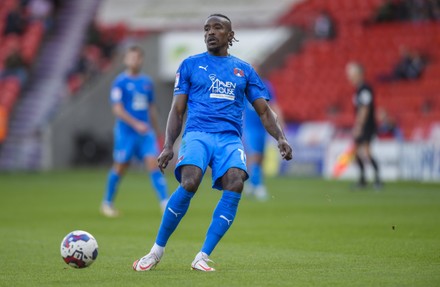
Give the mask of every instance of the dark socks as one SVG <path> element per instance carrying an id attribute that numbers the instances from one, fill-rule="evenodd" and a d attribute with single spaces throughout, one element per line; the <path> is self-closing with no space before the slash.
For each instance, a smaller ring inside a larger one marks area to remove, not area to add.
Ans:
<path id="1" fill-rule="evenodd" d="M 358 156 L 360 155 L 356 155 L 356 161 L 359 168 L 360 173 L 359 182 L 361 184 L 365 184 L 365 170 L 364 165 L 362 159 Z"/>

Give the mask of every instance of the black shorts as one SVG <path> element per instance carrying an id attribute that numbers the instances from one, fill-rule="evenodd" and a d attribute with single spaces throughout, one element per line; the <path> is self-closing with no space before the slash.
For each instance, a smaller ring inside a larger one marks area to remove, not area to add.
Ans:
<path id="1" fill-rule="evenodd" d="M 363 131 L 360 136 L 359 136 L 354 139 L 356 144 L 360 144 L 369 143 L 371 142 L 375 134 L 375 132 L 373 131 Z"/>

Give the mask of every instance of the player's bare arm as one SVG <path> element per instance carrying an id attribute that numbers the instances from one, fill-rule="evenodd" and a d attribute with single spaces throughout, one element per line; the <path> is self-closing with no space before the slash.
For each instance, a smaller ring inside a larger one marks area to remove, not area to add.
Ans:
<path id="1" fill-rule="evenodd" d="M 353 135 L 355 138 L 360 136 L 362 132 L 362 128 L 363 128 L 367 119 L 367 116 L 369 111 L 369 107 L 365 105 L 360 107 L 356 116 L 355 124 L 353 130 Z"/>
<path id="2" fill-rule="evenodd" d="M 276 115 L 270 108 L 265 99 L 258 99 L 253 102 L 253 106 L 256 111 L 260 117 L 261 120 L 265 128 L 271 136 L 277 140 L 280 153 L 283 159 L 287 160 L 291 160 L 293 156 L 293 152 L 292 149 L 287 141 Z"/>
<path id="3" fill-rule="evenodd" d="M 286 125 L 284 120 L 283 115 L 280 108 L 278 104 L 274 103 L 269 103 L 269 105 L 272 110 L 277 116 L 277 120 L 279 123 L 282 130 L 284 130 Z"/>
<path id="4" fill-rule="evenodd" d="M 157 105 L 153 103 L 150 103 L 148 108 L 150 116 L 150 120 L 153 128 L 155 132 L 158 137 L 161 136 L 162 133 L 159 126 L 159 115 L 157 107 Z"/>
<path id="5" fill-rule="evenodd" d="M 158 158 L 158 166 L 162 172 L 163 172 L 174 155 L 173 148 L 175 142 L 177 138 L 180 134 L 182 129 L 183 123 L 184 115 L 186 111 L 188 96 L 184 94 L 173 97 L 173 100 L 170 112 L 169 113 L 167 123 L 165 137 L 165 141 L 163 150 Z"/>
<path id="6" fill-rule="evenodd" d="M 121 103 L 115 103 L 112 108 L 114 115 L 122 120 L 135 129 L 138 133 L 142 134 L 147 132 L 148 130 L 148 125 L 138 120 L 133 117 L 126 111 Z"/>

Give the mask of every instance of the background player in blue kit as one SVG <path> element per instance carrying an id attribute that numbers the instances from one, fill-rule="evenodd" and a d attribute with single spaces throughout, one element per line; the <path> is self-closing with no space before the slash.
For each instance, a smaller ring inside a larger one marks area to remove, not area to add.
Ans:
<path id="1" fill-rule="evenodd" d="M 242 118 L 246 100 L 252 102 L 266 129 L 277 140 L 281 156 L 288 161 L 292 158 L 292 151 L 277 120 L 277 116 L 272 111 L 266 101 L 268 97 L 266 88 L 252 67 L 245 62 L 228 54 L 228 48 L 235 38 L 230 19 L 220 13 L 207 17 L 204 27 L 207 52 L 190 57 L 183 61 L 177 72 L 172 106 L 168 118 L 164 148 L 158 159 L 158 164 L 161 169 L 165 168 L 174 155 L 173 146 L 182 129 L 184 115 L 187 110 L 187 121 L 176 165 L 175 174 L 180 184 L 169 200 L 154 245 L 148 254 L 133 263 L 133 270 L 144 271 L 153 269 L 162 258 L 167 241 L 187 211 L 191 200 L 196 192 L 208 165 L 212 170 L 212 187 L 223 191 L 222 197 L 214 211 L 204 244 L 191 265 L 194 270 L 207 271 L 215 271 L 208 264 L 209 256 L 234 221 L 244 182 L 248 176 L 246 172 L 246 158 L 241 140 Z"/>
<path id="2" fill-rule="evenodd" d="M 107 186 L 103 201 L 101 207 L 101 212 L 108 217 L 113 217 L 118 216 L 118 212 L 113 205 L 119 182 L 124 174 L 129 165 L 130 161 L 134 156 L 143 161 L 150 173 L 150 178 L 161 204 L 162 210 L 164 210 L 168 199 L 166 182 L 164 177 L 157 166 L 156 159 L 158 152 L 156 137 L 159 133 L 158 116 L 157 109 L 154 100 L 153 82 L 148 76 L 141 73 L 141 69 L 143 61 L 143 52 L 141 48 L 137 46 L 133 46 L 128 49 L 124 59 L 124 63 L 127 70 L 116 77 L 111 90 L 111 99 L 113 112 L 116 117 L 116 122 L 114 130 L 114 164 L 108 175 Z"/>
<path id="3" fill-rule="evenodd" d="M 267 133 L 261 121 L 259 116 L 250 102 L 248 100 L 245 107 L 243 135 L 243 139 L 246 153 L 249 178 L 249 183 L 245 186 L 244 193 L 249 196 L 253 196 L 258 200 L 263 201 L 268 199 L 268 194 L 266 186 L 264 184 L 264 180 L 263 163 L 266 144 L 266 137 Z M 262 79 L 265 85 L 269 95 L 269 104 L 271 108 L 278 116 L 278 120 L 282 128 L 285 126 L 281 111 L 277 104 L 273 88 L 271 84 L 268 80 Z M 257 67 L 256 70 L 258 72 Z"/>

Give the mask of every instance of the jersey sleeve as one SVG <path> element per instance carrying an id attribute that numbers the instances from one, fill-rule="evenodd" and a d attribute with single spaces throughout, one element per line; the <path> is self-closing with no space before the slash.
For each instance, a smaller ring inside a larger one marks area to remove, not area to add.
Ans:
<path id="1" fill-rule="evenodd" d="M 262 98 L 268 101 L 270 98 L 268 91 L 265 85 L 253 68 L 251 68 L 249 72 L 249 75 L 245 93 L 247 98 L 250 103 L 253 103 L 256 99 L 261 98 Z"/>
<path id="2" fill-rule="evenodd" d="M 372 95 L 371 91 L 367 89 L 364 89 L 360 92 L 359 97 L 359 104 L 364 106 L 368 106 L 372 101 Z"/>
<path id="3" fill-rule="evenodd" d="M 147 97 L 148 103 L 150 104 L 155 102 L 155 93 L 154 84 L 152 80 L 151 79 L 147 79 L 146 84 L 145 82 L 145 86 Z"/>
<path id="4" fill-rule="evenodd" d="M 123 94 L 122 85 L 121 81 L 115 80 L 112 85 L 110 93 L 110 99 L 112 104 L 120 103 L 122 102 Z"/>
<path id="5" fill-rule="evenodd" d="M 184 60 L 178 69 L 176 73 L 176 75 L 174 87 L 174 95 L 187 94 L 188 96 L 190 85 L 190 73 L 187 60 Z"/>
<path id="6" fill-rule="evenodd" d="M 275 94 L 274 89 L 270 81 L 266 80 L 263 80 L 264 83 L 268 93 L 269 98 L 269 102 L 270 101 L 276 102 L 276 98 Z"/>

